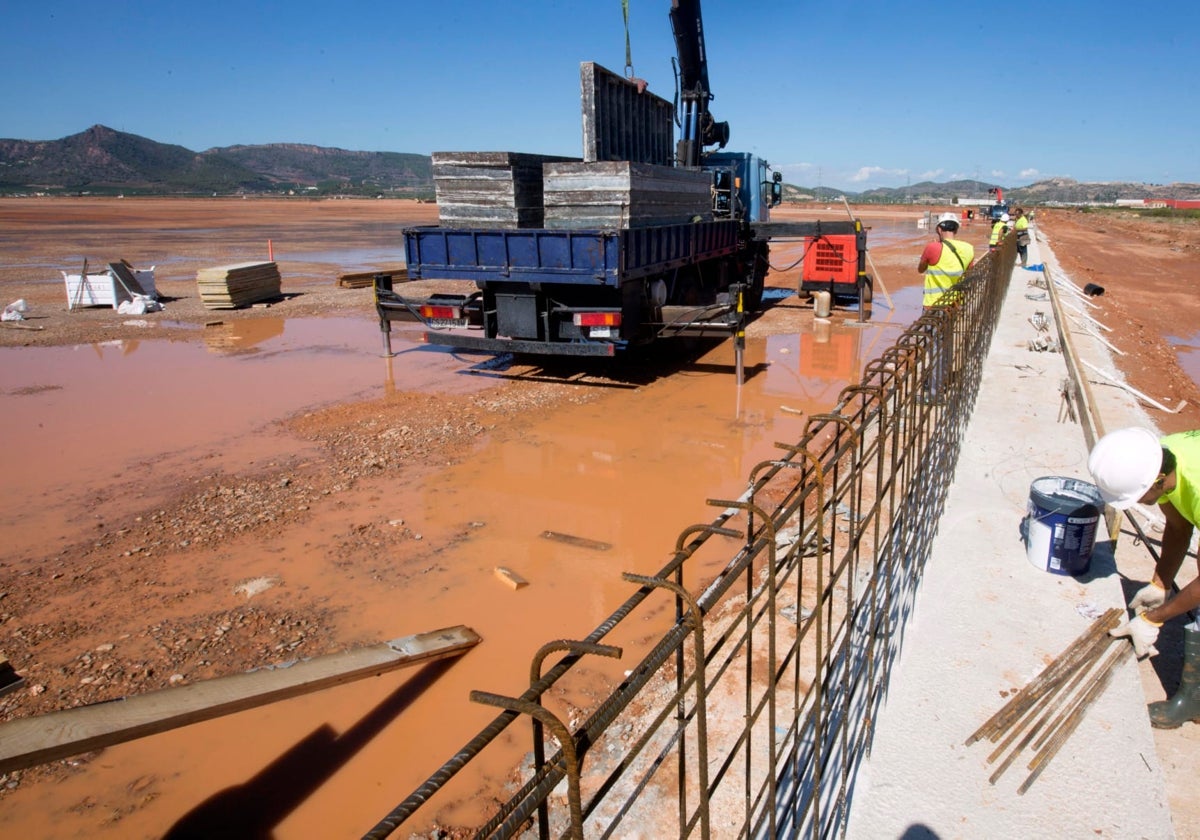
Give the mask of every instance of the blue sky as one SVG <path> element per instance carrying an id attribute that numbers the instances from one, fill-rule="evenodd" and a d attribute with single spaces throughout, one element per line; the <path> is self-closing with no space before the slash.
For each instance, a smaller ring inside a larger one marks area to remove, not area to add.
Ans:
<path id="1" fill-rule="evenodd" d="M 198 151 L 217 146 L 293 142 L 372 152 L 505 151 L 581 156 L 579 63 L 591 60 L 622 74 L 625 64 L 625 31 L 621 0 L 394 0 L 390 2 L 210 2 L 9 0 L 5 5 L 0 138 L 54 140 L 98 124 Z M 981 3 L 809 2 L 802 0 L 705 0 L 703 12 L 715 117 L 731 123 L 730 149 L 756 152 L 782 171 L 787 182 L 852 190 L 968 177 L 1015 187 L 1051 176 L 1083 181 L 1200 182 L 1200 3 L 1171 0 L 1146 5 L 1124 2 Z M 673 98 L 673 43 L 666 0 L 629 0 L 632 67 L 660 97 Z"/>

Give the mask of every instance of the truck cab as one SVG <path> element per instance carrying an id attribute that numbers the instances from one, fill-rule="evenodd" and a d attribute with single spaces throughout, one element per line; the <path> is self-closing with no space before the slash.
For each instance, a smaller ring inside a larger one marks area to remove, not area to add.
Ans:
<path id="1" fill-rule="evenodd" d="M 772 173 L 766 160 L 749 153 L 723 151 L 705 154 L 701 167 L 713 173 L 713 213 L 715 218 L 730 218 L 753 222 L 769 222 L 771 208 L 779 205 L 782 200 L 782 176 L 779 172 Z"/>

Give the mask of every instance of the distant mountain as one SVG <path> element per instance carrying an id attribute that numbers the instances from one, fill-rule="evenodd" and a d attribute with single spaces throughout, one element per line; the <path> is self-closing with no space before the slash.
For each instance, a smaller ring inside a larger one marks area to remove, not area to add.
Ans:
<path id="1" fill-rule="evenodd" d="M 1006 201 L 1012 204 L 1024 203 L 1032 206 L 1062 204 L 1101 204 L 1124 200 L 1154 198 L 1200 200 L 1200 184 L 1178 183 L 1164 185 L 1121 182 L 1080 182 L 1066 178 L 1051 178 L 1022 187 L 1013 188 L 972 180 L 962 180 L 940 183 L 926 181 L 899 188 L 876 188 L 858 193 L 836 190 L 828 187 L 808 188 L 785 184 L 784 200 L 821 202 L 838 201 L 843 194 L 853 203 L 913 204 L 947 204 L 959 199 L 989 199 L 989 188 L 1001 187 Z"/>
<path id="2" fill-rule="evenodd" d="M 241 145 L 211 149 L 204 153 L 228 159 L 254 172 L 263 174 L 275 182 L 319 186 L 372 185 L 385 191 L 400 188 L 433 190 L 431 157 L 417 154 L 354 151 L 300 144 L 269 144 L 252 146 Z"/>
<path id="3" fill-rule="evenodd" d="M 81 133 L 53 141 L 0 140 L 0 195 L 40 193 L 193 195 L 263 193 L 382 195 L 434 198 L 431 157 L 417 154 L 355 151 L 299 144 L 234 145 L 197 152 L 96 125 Z M 1102 203 L 1145 198 L 1200 199 L 1200 184 L 1083 183 L 1064 178 L 1051 178 L 1018 189 L 969 179 L 940 183 L 926 181 L 899 188 L 878 188 L 856 193 L 829 188 L 784 184 L 784 200 L 800 202 L 839 202 L 842 195 L 857 203 L 912 204 L 946 204 L 958 198 L 987 199 L 989 187 L 1000 186 L 1008 200 L 1032 205 Z"/>
<path id="4" fill-rule="evenodd" d="M 421 155 L 380 152 L 361 152 L 296 144 L 225 147 L 196 152 L 96 125 L 81 133 L 53 141 L 0 140 L 0 193 L 191 194 L 285 193 L 291 191 L 348 194 L 406 194 L 433 197 L 430 157 Z"/>

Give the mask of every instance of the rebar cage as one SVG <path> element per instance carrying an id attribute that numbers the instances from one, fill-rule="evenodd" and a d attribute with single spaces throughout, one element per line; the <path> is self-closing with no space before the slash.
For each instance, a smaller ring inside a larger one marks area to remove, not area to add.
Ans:
<path id="1" fill-rule="evenodd" d="M 540 837 L 835 837 L 844 832 L 858 769 L 871 748 L 875 715 L 883 701 L 959 455 L 963 434 L 980 385 L 982 367 L 1013 270 L 1016 239 L 1011 237 L 968 270 L 951 304 L 926 311 L 889 349 L 865 365 L 860 383 L 843 389 L 831 413 L 812 416 L 801 439 L 750 470 L 746 491 L 736 500 L 708 500 L 720 513 L 679 533 L 671 560 L 655 576 L 624 575 L 634 592 L 585 639 L 551 641 L 534 655 L 527 689 L 519 698 L 474 691 L 472 700 L 501 708 L 499 715 L 365 835 L 382 839 L 404 826 L 412 837 Z M 483 824 L 457 828 L 438 813 L 452 779 L 498 744 L 529 738 L 525 762 L 487 794 L 500 804 Z M 604 663 L 632 650 L 642 658 L 622 671 Z"/>

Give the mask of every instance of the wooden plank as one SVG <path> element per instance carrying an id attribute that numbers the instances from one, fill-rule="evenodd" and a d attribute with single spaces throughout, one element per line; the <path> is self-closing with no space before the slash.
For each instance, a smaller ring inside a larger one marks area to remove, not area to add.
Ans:
<path id="1" fill-rule="evenodd" d="M 461 655 L 482 641 L 474 631 L 462 625 L 395 639 L 379 645 L 256 670 L 197 683 L 0 724 L 0 774 L 18 770 L 271 703 L 402 668 Z"/>
<path id="2" fill-rule="evenodd" d="M 557 532 L 550 530 L 546 530 L 541 535 L 543 538 L 559 542 L 576 547 L 599 551 L 606 551 L 613 547 L 609 543 Z"/>
<path id="3" fill-rule="evenodd" d="M 518 590 L 528 585 L 528 581 L 512 570 L 502 566 L 498 566 L 493 570 L 496 577 L 514 590 Z"/>

